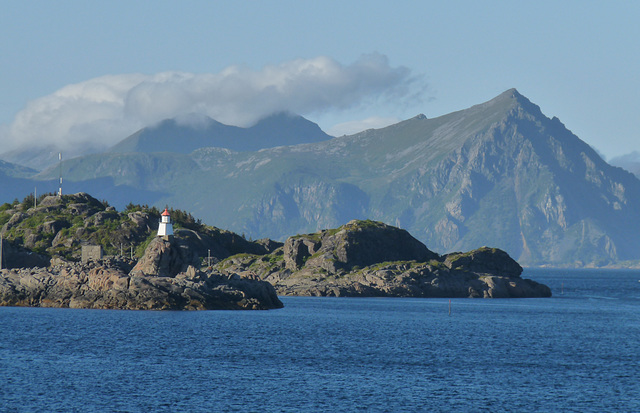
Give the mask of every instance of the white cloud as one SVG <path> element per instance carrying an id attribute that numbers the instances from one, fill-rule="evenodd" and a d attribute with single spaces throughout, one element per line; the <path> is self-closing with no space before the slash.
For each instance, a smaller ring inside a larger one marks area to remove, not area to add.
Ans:
<path id="1" fill-rule="evenodd" d="M 152 75 L 135 74 L 109 75 L 66 86 L 50 95 L 33 100 L 17 114 L 13 122 L 0 128 L 0 137 L 2 152 L 22 147 L 56 145 L 65 148 L 73 148 L 80 145 L 111 146 L 138 129 L 168 118 L 185 117 L 194 113 L 206 115 L 226 124 L 248 126 L 261 118 L 278 111 L 287 111 L 304 115 L 371 104 L 379 99 L 395 99 L 399 104 L 414 97 L 416 90 L 421 91 L 419 82 L 406 67 L 391 67 L 386 57 L 379 54 L 364 55 L 351 65 L 343 65 L 328 57 L 295 60 L 264 67 L 260 72 L 237 66 L 229 67 L 219 73 L 209 74 L 197 74 L 180 72 L 165 72 Z"/>
<path id="2" fill-rule="evenodd" d="M 371 117 L 365 119 L 341 123 L 334 125 L 326 132 L 333 136 L 351 135 L 368 129 L 376 129 L 385 127 L 402 121 L 398 118 L 390 117 Z"/>

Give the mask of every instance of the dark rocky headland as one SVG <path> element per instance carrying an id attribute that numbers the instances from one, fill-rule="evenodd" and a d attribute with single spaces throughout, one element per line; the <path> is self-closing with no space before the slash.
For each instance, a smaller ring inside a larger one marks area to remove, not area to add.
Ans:
<path id="1" fill-rule="evenodd" d="M 283 246 L 268 254 L 262 255 L 241 254 L 230 257 L 217 264 L 216 269 L 222 273 L 234 273 L 249 274 L 272 283 L 279 295 L 375 297 L 480 297 L 489 298 L 548 297 L 552 294 L 548 287 L 531 280 L 520 278 L 523 268 L 502 250 L 484 247 L 465 253 L 454 253 L 441 256 L 429 250 L 406 231 L 379 222 L 354 220 L 337 229 L 321 231 L 313 234 L 301 235 L 288 238 Z"/>
<path id="2" fill-rule="evenodd" d="M 166 239 L 155 236 L 160 214 L 155 207 L 129 205 L 122 213 L 84 193 L 72 195 L 42 197 L 34 208 L 29 199 L 0 207 L 3 241 L 3 269 L 0 273 L 0 305 L 116 309 L 157 309 L 180 310 L 229 309 L 269 309 L 283 307 L 277 295 L 326 296 L 449 297 L 547 297 L 551 295 L 549 287 L 520 277 L 523 268 L 503 251 L 485 247 L 465 253 L 454 253 L 441 256 L 431 251 L 406 231 L 374 221 L 352 221 L 342 227 L 288 238 L 284 244 L 269 240 L 250 241 L 239 235 L 202 224 L 184 211 L 171 211 L 176 226 L 173 237 Z M 80 261 L 80 250 L 83 245 L 101 245 L 105 252 L 105 258 Z"/>

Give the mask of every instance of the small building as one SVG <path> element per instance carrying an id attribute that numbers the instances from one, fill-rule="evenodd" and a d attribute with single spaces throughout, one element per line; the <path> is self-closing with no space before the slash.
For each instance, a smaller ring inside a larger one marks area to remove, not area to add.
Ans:
<path id="1" fill-rule="evenodd" d="M 86 263 L 91 260 L 101 260 L 103 257 L 103 250 L 102 246 L 98 245 L 82 245 L 82 258 L 81 256 L 82 263 Z"/>
<path id="2" fill-rule="evenodd" d="M 167 240 L 168 240 L 170 236 L 173 236 L 173 231 L 172 224 L 170 219 L 170 215 L 167 206 L 163 212 L 162 212 L 158 230 L 157 236 L 162 237 Z"/>

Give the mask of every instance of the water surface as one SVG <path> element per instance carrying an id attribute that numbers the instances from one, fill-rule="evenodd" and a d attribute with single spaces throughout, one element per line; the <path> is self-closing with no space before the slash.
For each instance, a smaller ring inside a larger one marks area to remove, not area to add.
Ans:
<path id="1" fill-rule="evenodd" d="M 265 311 L 160 312 L 23 308 L 0 308 L 0 411 L 359 411 L 640 411 L 640 271 L 527 270 L 524 275 L 551 286 L 554 297 L 538 299 L 452 299 L 450 315 L 448 299 L 322 298 L 282 297 L 285 309 Z"/>

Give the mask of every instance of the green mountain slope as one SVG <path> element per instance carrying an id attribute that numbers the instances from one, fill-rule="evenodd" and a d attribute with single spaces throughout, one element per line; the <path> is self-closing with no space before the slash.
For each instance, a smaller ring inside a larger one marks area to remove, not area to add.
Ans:
<path id="1" fill-rule="evenodd" d="M 80 158 L 64 162 L 65 174 L 72 180 L 111 177 L 116 184 L 125 184 L 145 190 L 161 191 L 164 195 L 152 203 L 189 210 L 208 223 L 259 238 L 266 237 L 281 239 L 292 233 L 307 233 L 339 226 L 353 219 L 370 218 L 407 229 L 431 249 L 443 253 L 491 245 L 505 250 L 524 265 L 604 265 L 625 260 L 640 260 L 640 218 L 640 181 L 631 174 L 607 164 L 586 144 L 573 134 L 556 118 L 548 119 L 537 107 L 512 88 L 488 102 L 431 120 L 421 115 L 385 128 L 315 143 L 264 149 L 256 152 L 239 152 L 218 148 L 201 148 L 189 154 L 146 153 L 114 154 Z M 54 177 L 54 170 L 39 175 L 41 179 Z"/>

